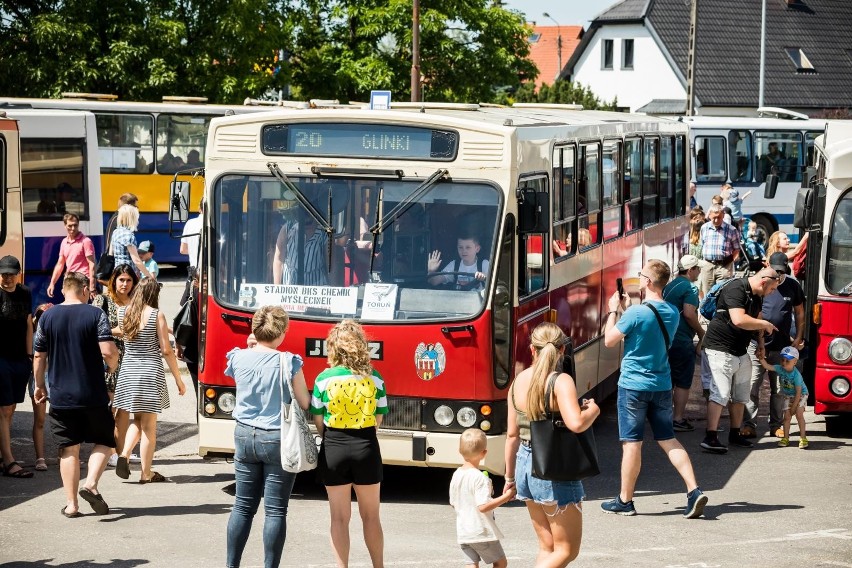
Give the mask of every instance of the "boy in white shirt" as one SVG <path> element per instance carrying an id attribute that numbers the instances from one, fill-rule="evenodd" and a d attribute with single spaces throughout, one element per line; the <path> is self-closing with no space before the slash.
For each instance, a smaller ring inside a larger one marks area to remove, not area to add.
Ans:
<path id="1" fill-rule="evenodd" d="M 449 262 L 441 271 L 441 252 L 436 250 L 431 253 L 428 258 L 427 268 L 429 276 L 428 282 L 434 286 L 454 283 L 457 290 L 472 290 L 482 288 L 489 268 L 489 261 L 478 257 L 481 247 L 479 240 L 475 235 L 458 237 L 457 242 L 457 248 L 460 259 Z"/>
<path id="2" fill-rule="evenodd" d="M 480 561 L 491 565 L 495 568 L 504 568 L 509 565 L 499 540 L 503 537 L 494 520 L 493 510 L 513 499 L 516 494 L 514 487 L 508 488 L 499 498 L 492 498 L 493 487 L 490 478 L 478 469 L 487 452 L 487 440 L 484 432 L 474 427 L 464 431 L 460 438 L 459 451 L 465 461 L 464 465 L 456 470 L 451 481 L 449 492 L 450 502 L 456 512 L 457 541 L 466 557 L 466 568 L 478 568 Z"/>

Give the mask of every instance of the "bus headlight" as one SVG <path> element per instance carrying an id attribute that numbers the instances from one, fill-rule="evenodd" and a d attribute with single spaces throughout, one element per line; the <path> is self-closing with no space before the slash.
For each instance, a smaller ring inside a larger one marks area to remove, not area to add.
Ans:
<path id="1" fill-rule="evenodd" d="M 487 420 L 483 420 L 480 424 L 480 428 L 483 432 L 487 432 L 490 431 L 491 427 L 491 422 Z"/>
<path id="2" fill-rule="evenodd" d="M 235 395 L 229 392 L 226 392 L 219 397 L 218 404 L 219 409 L 223 412 L 229 414 L 234 410 L 236 402 Z"/>
<path id="3" fill-rule="evenodd" d="M 837 364 L 847 364 L 852 358 L 852 342 L 845 338 L 840 337 L 832 340 L 829 345 L 828 350 L 829 357 Z"/>
<path id="4" fill-rule="evenodd" d="M 468 428 L 474 425 L 476 421 L 477 416 L 476 412 L 473 408 L 467 407 L 462 407 L 457 413 L 456 418 L 458 423 L 463 427 Z"/>
<path id="5" fill-rule="evenodd" d="M 848 395 L 852 387 L 849 380 L 844 377 L 836 377 L 830 382 L 829 387 L 830 391 L 838 398 L 842 398 Z"/>
<path id="6" fill-rule="evenodd" d="M 434 414 L 434 418 L 436 423 L 440 425 L 445 427 L 451 425 L 453 421 L 453 411 L 449 406 L 445 405 L 441 405 L 435 409 Z"/>
<path id="7" fill-rule="evenodd" d="M 204 409 L 206 413 L 206 414 L 211 415 L 215 414 L 216 410 L 216 407 L 214 403 L 210 402 L 209 402 L 205 404 Z"/>

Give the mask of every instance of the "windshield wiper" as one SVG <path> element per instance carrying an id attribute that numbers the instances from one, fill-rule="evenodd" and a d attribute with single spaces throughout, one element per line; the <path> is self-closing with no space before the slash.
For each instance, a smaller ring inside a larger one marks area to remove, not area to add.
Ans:
<path id="1" fill-rule="evenodd" d="M 374 275 L 374 262 L 377 255 L 377 244 L 380 230 L 372 230 L 381 226 L 383 217 L 383 196 L 384 188 L 382 184 L 379 189 L 376 212 L 376 221 L 371 230 L 373 236 L 372 241 L 371 254 L 369 272 L 371 281 L 377 281 Z"/>
<path id="2" fill-rule="evenodd" d="M 332 264 L 333 238 L 333 228 L 323 215 L 317 210 L 300 189 L 283 172 L 275 162 L 268 162 L 267 166 L 273 176 L 287 189 L 293 192 L 296 198 L 316 223 L 318 228 L 324 231 L 327 235 L 327 242 L 328 248 L 327 252 L 328 258 L 327 266 L 330 273 Z M 332 215 L 332 193 L 329 188 L 328 203 L 328 214 L 330 219 Z"/>
<path id="3" fill-rule="evenodd" d="M 852 295 L 852 282 L 850 282 L 850 283 L 843 287 L 838 293 L 838 295 L 843 296 L 847 296 Z"/>
<path id="4" fill-rule="evenodd" d="M 370 228 L 370 232 L 374 234 L 374 239 L 377 234 L 381 234 L 387 226 L 398 218 L 408 210 L 421 197 L 448 174 L 448 170 L 444 169 L 438 169 L 418 186 L 415 190 L 400 202 L 383 218 L 377 215 L 377 222 Z M 380 197 L 379 204 L 381 208 L 382 202 Z"/>

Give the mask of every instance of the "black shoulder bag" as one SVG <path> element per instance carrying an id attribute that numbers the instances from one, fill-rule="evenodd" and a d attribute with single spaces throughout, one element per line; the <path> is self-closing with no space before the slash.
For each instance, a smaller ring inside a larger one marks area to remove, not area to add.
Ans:
<path id="1" fill-rule="evenodd" d="M 661 330 L 664 339 L 667 352 L 671 345 L 670 339 L 667 331 L 660 315 L 656 308 L 650 303 L 645 303 L 645 305 L 650 308 L 653 312 L 655 316 Z"/>
<path id="2" fill-rule="evenodd" d="M 540 420 L 530 421 L 531 437 L 532 475 L 537 478 L 553 481 L 578 481 L 600 474 L 594 431 L 591 427 L 580 433 L 575 433 L 567 427 L 558 413 L 551 412 L 550 402 L 554 385 L 559 374 L 553 372 L 548 379 L 545 391 L 545 417 Z"/>
<path id="3" fill-rule="evenodd" d="M 115 258 L 111 251 L 112 236 L 110 233 L 105 250 L 99 259 L 95 267 L 95 276 L 97 280 L 104 281 L 108 281 L 111 277 L 115 268 Z"/>

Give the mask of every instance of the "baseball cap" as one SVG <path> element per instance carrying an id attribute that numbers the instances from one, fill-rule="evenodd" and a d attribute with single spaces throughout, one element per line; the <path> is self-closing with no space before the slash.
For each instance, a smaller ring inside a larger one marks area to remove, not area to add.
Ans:
<path id="1" fill-rule="evenodd" d="M 769 265 L 773 270 L 784 272 L 788 272 L 788 259 L 786 253 L 780 252 L 776 252 L 771 255 L 769 259 Z"/>
<path id="2" fill-rule="evenodd" d="M 782 358 L 790 360 L 799 358 L 799 351 L 795 348 L 791 346 L 783 348 L 780 353 Z"/>
<path id="3" fill-rule="evenodd" d="M 155 252 L 155 244 L 148 240 L 145 240 L 140 243 L 137 249 L 140 252 L 144 253 L 151 252 L 151 253 Z"/>
<path id="4" fill-rule="evenodd" d="M 11 274 L 18 275 L 21 271 L 21 266 L 19 261 L 15 256 L 8 255 L 0 259 L 0 274 Z"/>
<path id="5" fill-rule="evenodd" d="M 687 254 L 682 257 L 681 258 L 678 264 L 678 269 L 679 271 L 691 269 L 699 264 L 699 260 L 696 256 Z"/>

